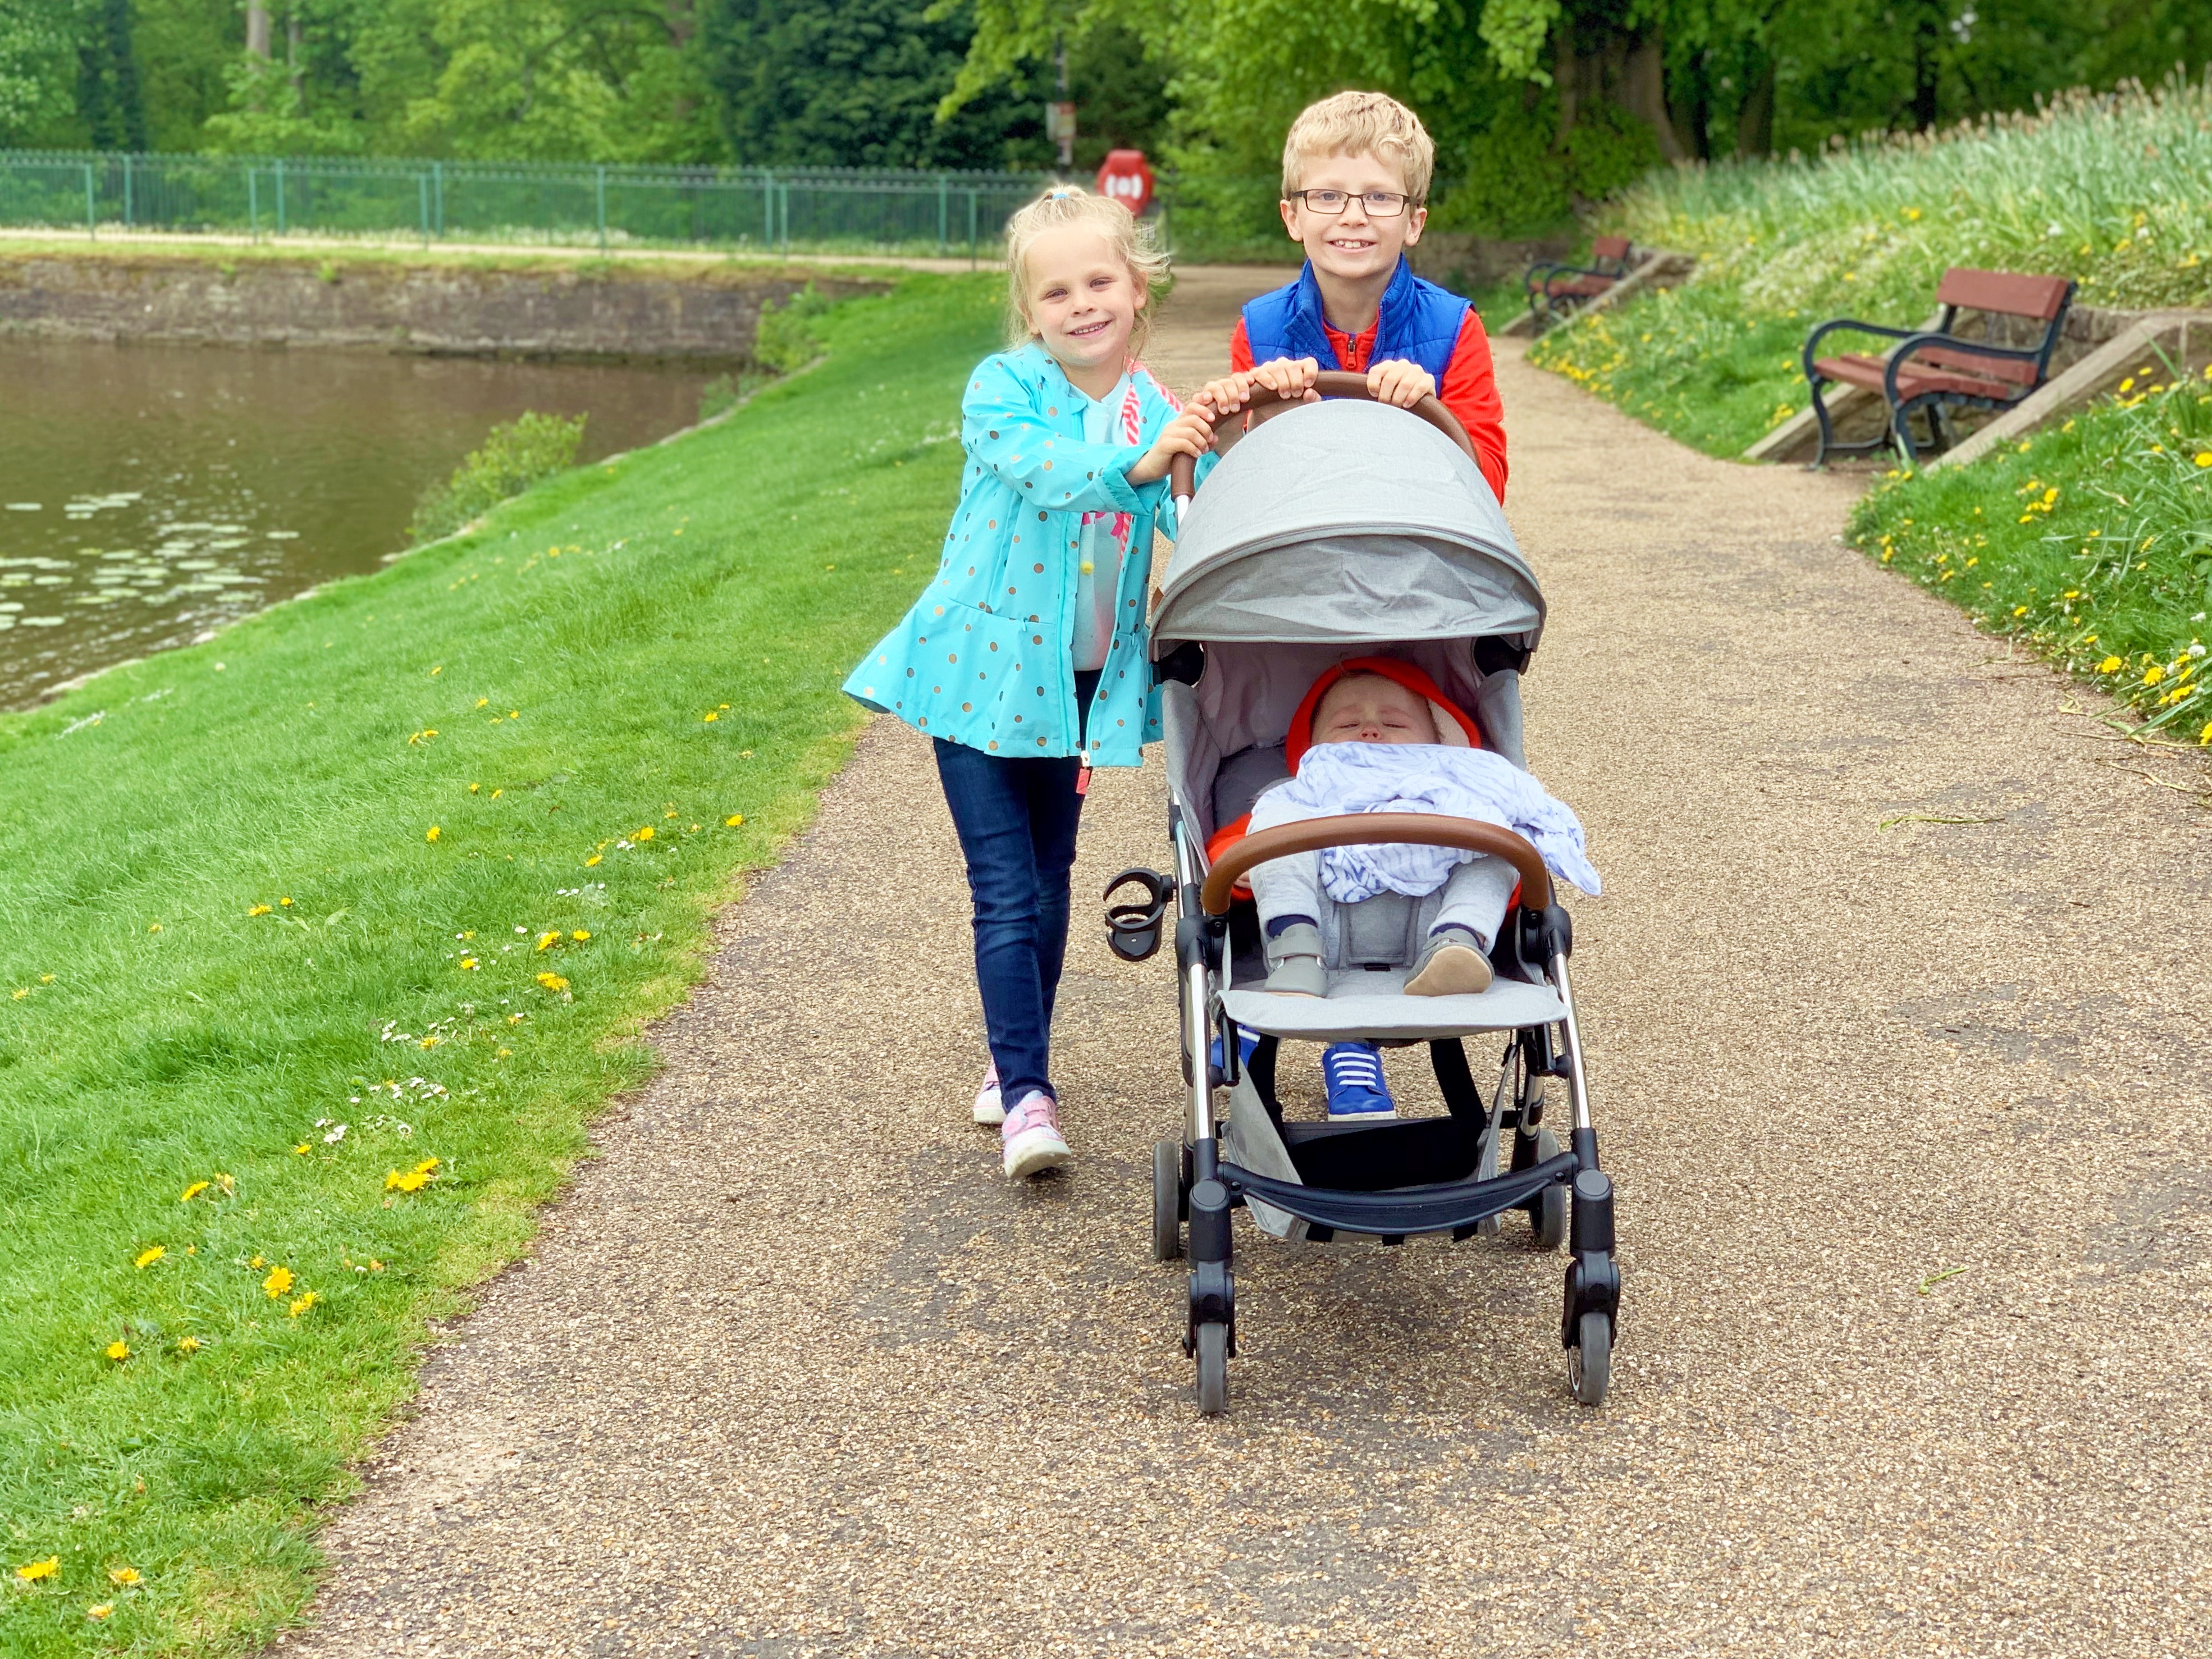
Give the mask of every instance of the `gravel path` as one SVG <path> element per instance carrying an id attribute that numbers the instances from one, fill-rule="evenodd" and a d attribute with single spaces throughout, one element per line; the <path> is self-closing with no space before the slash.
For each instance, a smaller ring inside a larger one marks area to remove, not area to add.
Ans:
<path id="1" fill-rule="evenodd" d="M 1177 1121 L 1170 966 L 1115 963 L 1080 907 L 1058 1060 L 1078 1162 L 1068 1179 L 1011 1189 L 965 1107 L 983 1056 L 954 842 L 921 743 L 878 721 L 791 859 L 724 919 L 714 979 L 659 1032 L 666 1072 L 615 1114 L 530 1261 L 500 1280 L 426 1372 L 422 1405 L 326 1534 L 337 1566 L 301 1649 L 317 1655 L 1522 1655 L 1581 1644 L 1604 1656 L 2145 1655 L 2199 1652 L 2210 1603 L 2212 1150 L 2208 1150 L 2205 823 L 2179 768 L 2111 741 L 2091 697 L 1974 633 L 1955 612 L 1837 544 L 1847 482 L 1701 459 L 1506 354 L 1500 370 L 1513 441 L 1512 516 L 1555 605 L 1528 693 L 1533 763 L 1585 816 L 1609 896 L 1579 907 L 1577 966 L 1600 1125 L 1620 1191 L 1626 1303 L 1611 1404 L 1592 1413 L 1569 1402 L 1555 1334 L 1561 1261 L 1503 1241 L 1287 1249 L 1238 1230 L 1242 1357 L 1226 1420 L 1197 1419 L 1178 1346 L 1182 1275 L 1146 1259 L 1147 1145 Z M 1085 828 L 1079 889 L 1163 853 L 1158 771 L 1102 775 Z M 1218 361 L 1232 283 L 1190 275 L 1153 357 L 1187 382 Z"/>

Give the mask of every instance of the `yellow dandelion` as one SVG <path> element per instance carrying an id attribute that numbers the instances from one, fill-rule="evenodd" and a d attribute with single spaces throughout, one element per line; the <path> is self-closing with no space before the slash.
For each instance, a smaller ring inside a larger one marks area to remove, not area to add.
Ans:
<path id="1" fill-rule="evenodd" d="M 472 795 L 480 793 L 482 786 L 480 782 L 472 782 L 469 787 L 469 791 Z"/>
<path id="2" fill-rule="evenodd" d="M 203 1180 L 190 1184 L 180 1194 L 179 1202 L 187 1202 L 208 1188 L 211 1185 L 209 1182 Z"/>
<path id="3" fill-rule="evenodd" d="M 289 1306 L 289 1316 L 297 1318 L 315 1305 L 319 1299 L 318 1294 L 311 1290 L 293 1301 Z"/>
<path id="4" fill-rule="evenodd" d="M 2098 665 L 2097 672 L 2108 674 L 2118 672 L 2125 666 L 2123 659 L 2117 655 L 2107 655 Z"/>
<path id="5" fill-rule="evenodd" d="M 2156 684 L 2166 678 L 2166 671 L 2163 666 L 2154 664 L 2145 670 L 2142 683 L 2146 686 Z"/>
<path id="6" fill-rule="evenodd" d="M 542 972 L 537 975 L 537 982 L 549 990 L 557 992 L 568 990 L 569 981 L 562 975 L 550 972 Z"/>
<path id="7" fill-rule="evenodd" d="M 141 1576 L 136 1570 L 127 1565 L 111 1569 L 108 1575 L 112 1583 L 125 1587 L 135 1585 L 142 1582 Z"/>
<path id="8" fill-rule="evenodd" d="M 143 1270 L 155 1265 L 166 1255 L 166 1248 L 156 1244 L 143 1251 L 135 1257 L 133 1262 L 134 1267 Z"/>
<path id="9" fill-rule="evenodd" d="M 385 1185 L 386 1189 L 411 1194 L 421 1190 L 429 1179 L 428 1173 L 419 1170 L 404 1173 L 395 1170 L 388 1172 Z"/>
<path id="10" fill-rule="evenodd" d="M 441 833 L 440 826 L 434 824 L 429 827 L 426 834 L 426 841 L 429 842 L 434 842 L 439 840 Z"/>
<path id="11" fill-rule="evenodd" d="M 573 941 L 582 942 L 591 939 L 592 935 L 587 930 L 574 930 L 571 935 Z"/>
<path id="12" fill-rule="evenodd" d="M 549 931 L 540 935 L 537 942 L 537 950 L 542 951 L 559 942 L 560 935 L 557 931 Z"/>
<path id="13" fill-rule="evenodd" d="M 182 1355 L 189 1355 L 197 1352 L 201 1346 L 200 1341 L 197 1337 L 188 1335 L 180 1339 L 175 1346 L 176 1352 Z M 136 1582 L 135 1577 L 130 1582 Z"/>
<path id="14" fill-rule="evenodd" d="M 479 966 L 477 959 L 472 957 L 462 958 L 459 965 L 462 970 L 476 970 Z"/>
<path id="15" fill-rule="evenodd" d="M 272 907 L 265 903 L 258 903 L 251 907 L 246 914 L 250 917 L 270 914 Z"/>
<path id="16" fill-rule="evenodd" d="M 708 723 L 712 723 L 719 720 L 719 711 L 709 711 L 703 717 L 703 720 Z"/>
<path id="17" fill-rule="evenodd" d="M 632 838 L 638 841 L 648 841 L 655 837 L 655 830 L 653 825 L 642 826 Z"/>
<path id="18" fill-rule="evenodd" d="M 2203 451 L 2197 453 L 2194 458 L 2194 463 L 2199 468 L 2212 468 L 2212 451 Z"/>
<path id="19" fill-rule="evenodd" d="M 161 922 L 156 921 L 149 925 L 148 933 L 158 933 L 163 931 Z"/>
<path id="20" fill-rule="evenodd" d="M 130 1357 L 130 1350 L 125 1340 L 118 1340 L 107 1346 L 104 1351 L 105 1355 L 109 1360 L 120 1363 Z"/>
<path id="21" fill-rule="evenodd" d="M 725 823 L 726 827 L 737 827 L 742 825 L 744 822 L 744 815 L 740 813 L 732 815 L 726 818 Z"/>
<path id="22" fill-rule="evenodd" d="M 95 1620 L 104 1620 L 111 1615 L 113 1610 L 112 1602 L 92 1605 L 87 1608 L 87 1617 Z"/>
<path id="23" fill-rule="evenodd" d="M 33 1583 L 52 1577 L 58 1571 L 58 1556 L 20 1565 L 15 1569 L 16 1576 L 22 1581 Z"/>
<path id="24" fill-rule="evenodd" d="M 280 908 L 289 908 L 293 906 L 294 901 L 289 896 L 280 896 L 279 904 Z"/>
<path id="25" fill-rule="evenodd" d="M 593 866 L 602 861 L 602 855 L 595 853 L 585 860 L 585 867 Z"/>
<path id="26" fill-rule="evenodd" d="M 263 1281 L 263 1287 L 268 1297 L 274 1299 L 290 1291 L 295 1281 L 294 1273 L 287 1267 L 279 1264 L 272 1269 Z"/>
<path id="27" fill-rule="evenodd" d="M 12 994 L 12 999 L 17 1000 L 26 1000 L 30 994 L 27 987 L 16 988 Z"/>
<path id="28" fill-rule="evenodd" d="M 248 1264 L 250 1268 L 258 1270 L 266 1265 L 265 1260 L 258 1254 L 252 1257 Z"/>

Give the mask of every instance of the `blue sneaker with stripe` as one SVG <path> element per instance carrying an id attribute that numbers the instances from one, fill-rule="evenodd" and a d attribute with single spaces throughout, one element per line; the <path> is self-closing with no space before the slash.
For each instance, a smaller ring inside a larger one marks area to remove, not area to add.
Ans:
<path id="1" fill-rule="evenodd" d="M 1395 1106 L 1382 1074 L 1379 1049 L 1371 1043 L 1342 1042 L 1329 1045 L 1322 1054 L 1322 1069 L 1327 1094 L 1327 1113 L 1331 1121 L 1371 1121 L 1396 1118 Z"/>

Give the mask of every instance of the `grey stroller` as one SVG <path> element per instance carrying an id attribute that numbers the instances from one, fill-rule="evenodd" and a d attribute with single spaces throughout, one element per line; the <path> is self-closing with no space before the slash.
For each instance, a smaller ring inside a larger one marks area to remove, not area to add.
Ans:
<path id="1" fill-rule="evenodd" d="M 1280 824 L 1206 853 L 1210 841 L 1287 770 L 1283 744 L 1301 695 L 1319 673 L 1349 656 L 1393 656 L 1419 669 L 1479 721 L 1486 746 L 1523 766 L 1518 682 L 1542 634 L 1545 602 L 1458 424 L 1433 398 L 1412 412 L 1367 403 L 1364 376 L 1323 374 L 1321 404 L 1255 403 L 1250 432 L 1233 444 L 1194 501 L 1187 459 L 1174 475 L 1182 529 L 1155 610 L 1153 653 L 1163 690 L 1174 877 L 1127 871 L 1107 891 L 1109 942 L 1133 961 L 1158 949 L 1168 898 L 1174 897 L 1183 1066 L 1189 1087 L 1182 1137 L 1155 1146 L 1152 1244 L 1156 1258 L 1191 1261 L 1186 1350 L 1194 1359 L 1200 1412 L 1226 1410 L 1228 1361 L 1237 1351 L 1230 1212 L 1242 1206 L 1267 1234 L 1322 1243 L 1344 1233 L 1400 1243 L 1409 1235 L 1495 1236 L 1506 1212 L 1522 1212 L 1541 1250 L 1571 1243 L 1560 1330 L 1573 1394 L 1595 1406 L 1607 1389 L 1619 1298 L 1611 1184 L 1599 1167 L 1570 980 L 1571 924 L 1535 848 L 1510 830 L 1472 820 L 1415 813 L 1367 813 Z M 1492 955 L 1494 983 L 1480 995 L 1407 996 L 1403 961 L 1341 963 L 1321 1000 L 1268 994 L 1255 912 L 1233 896 L 1241 876 L 1268 859 L 1328 847 L 1395 842 L 1465 848 L 1511 862 L 1522 884 Z M 1286 1121 L 1274 1093 L 1275 1060 L 1281 1043 L 1356 1041 L 1426 1045 L 1449 1115 L 1348 1124 Z M 1465 1041 L 1487 1034 L 1504 1039 L 1499 1082 L 1486 1103 L 1471 1072 Z M 1547 1079 L 1564 1080 L 1572 1121 L 1566 1148 L 1543 1122 Z"/>

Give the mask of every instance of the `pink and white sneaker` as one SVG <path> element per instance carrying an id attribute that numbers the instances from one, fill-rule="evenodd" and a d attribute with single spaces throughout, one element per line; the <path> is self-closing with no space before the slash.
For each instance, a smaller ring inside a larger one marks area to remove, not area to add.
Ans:
<path id="1" fill-rule="evenodd" d="M 1008 1178 L 1018 1180 L 1063 1166 L 1072 1160 L 1072 1152 L 1059 1130 L 1056 1100 L 1043 1091 L 1033 1091 L 1007 1114 L 1001 1128 L 1004 1170 Z"/>
<path id="2" fill-rule="evenodd" d="M 989 1066 L 975 1097 L 973 1106 L 973 1121 L 981 1125 L 997 1126 L 1005 1123 L 1006 1114 L 994 1061 Z"/>

